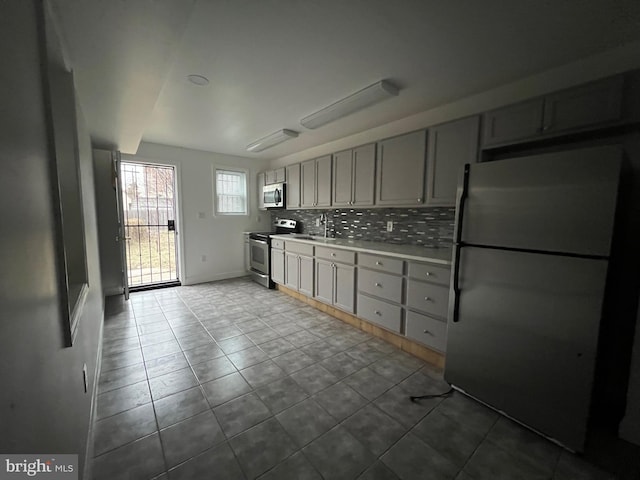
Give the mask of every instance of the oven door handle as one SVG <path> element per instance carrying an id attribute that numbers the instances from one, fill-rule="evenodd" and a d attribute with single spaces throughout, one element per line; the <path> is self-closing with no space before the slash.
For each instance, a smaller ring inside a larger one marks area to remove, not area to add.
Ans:
<path id="1" fill-rule="evenodd" d="M 256 243 L 265 244 L 266 246 L 267 242 L 266 241 L 254 239 L 250 239 L 251 242 Z"/>

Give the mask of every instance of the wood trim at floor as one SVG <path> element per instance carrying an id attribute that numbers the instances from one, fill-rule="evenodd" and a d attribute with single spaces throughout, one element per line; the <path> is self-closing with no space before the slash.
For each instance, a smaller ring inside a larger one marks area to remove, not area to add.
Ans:
<path id="1" fill-rule="evenodd" d="M 281 285 L 276 285 L 276 288 L 280 291 L 340 320 L 361 330 L 371 334 L 424 361 L 439 368 L 444 368 L 445 358 L 443 354 L 426 347 L 403 336 L 382 328 L 348 313 L 321 302 Z"/>

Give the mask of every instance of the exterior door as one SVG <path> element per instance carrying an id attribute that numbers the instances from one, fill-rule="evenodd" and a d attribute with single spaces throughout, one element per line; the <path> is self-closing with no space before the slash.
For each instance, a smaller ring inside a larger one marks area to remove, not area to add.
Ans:
<path id="1" fill-rule="evenodd" d="M 121 199 L 125 233 L 127 281 L 130 289 L 154 286 L 179 284 L 176 209 L 176 201 L 177 197 L 175 175 L 175 168 L 171 166 L 126 162 L 122 161 L 120 167 Z"/>

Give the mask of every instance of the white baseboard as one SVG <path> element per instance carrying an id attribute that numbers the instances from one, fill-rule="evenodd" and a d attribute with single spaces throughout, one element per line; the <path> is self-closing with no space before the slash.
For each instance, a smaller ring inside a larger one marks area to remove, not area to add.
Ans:
<path id="1" fill-rule="evenodd" d="M 185 277 L 182 281 L 182 285 L 193 285 L 203 283 L 247 276 L 247 272 L 244 270 L 240 270 L 242 271 L 227 272 L 219 274 L 213 274 L 215 275 L 208 274 L 189 276 Z"/>

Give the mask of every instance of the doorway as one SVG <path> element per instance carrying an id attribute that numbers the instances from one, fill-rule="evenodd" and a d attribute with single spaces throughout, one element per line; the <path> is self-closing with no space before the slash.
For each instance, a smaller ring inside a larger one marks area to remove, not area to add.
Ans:
<path id="1" fill-rule="evenodd" d="M 177 228 L 176 215 L 176 201 L 177 197 L 175 167 L 171 166 L 121 161 L 120 166 L 122 205 L 126 259 L 126 272 L 129 289 L 136 290 L 179 285 Z"/>

